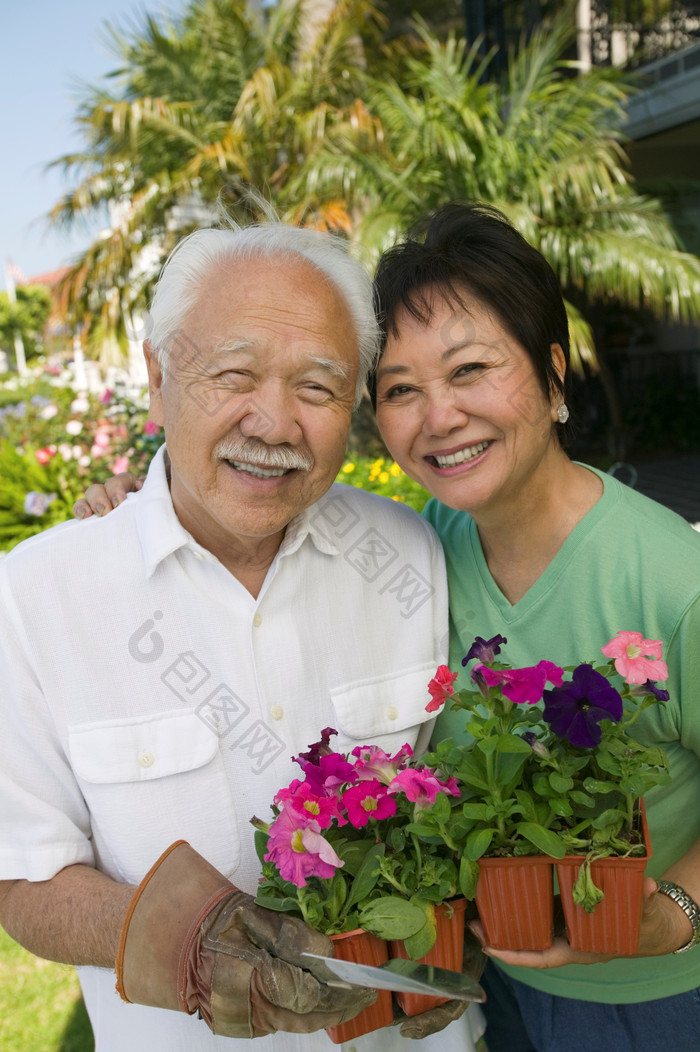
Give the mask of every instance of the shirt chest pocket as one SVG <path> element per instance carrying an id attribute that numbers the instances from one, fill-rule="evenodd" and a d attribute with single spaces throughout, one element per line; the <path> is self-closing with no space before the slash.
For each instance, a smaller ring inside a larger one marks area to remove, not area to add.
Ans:
<path id="1" fill-rule="evenodd" d="M 360 744 L 370 744 L 376 741 L 387 752 L 400 748 L 406 741 L 420 752 L 426 750 L 435 716 L 425 710 L 430 698 L 427 685 L 435 673 L 435 663 L 429 662 L 395 673 L 359 680 L 331 689 L 331 699 L 336 714 L 339 739 L 333 747 L 341 752 Z"/>
<path id="2" fill-rule="evenodd" d="M 179 711 L 78 725 L 69 728 L 69 756 L 90 812 L 93 841 L 98 857 L 107 871 L 115 870 L 122 880 L 138 881 L 167 846 L 177 839 L 184 839 L 227 875 L 240 863 L 240 848 L 234 804 L 220 752 L 218 736 L 194 713 Z"/>

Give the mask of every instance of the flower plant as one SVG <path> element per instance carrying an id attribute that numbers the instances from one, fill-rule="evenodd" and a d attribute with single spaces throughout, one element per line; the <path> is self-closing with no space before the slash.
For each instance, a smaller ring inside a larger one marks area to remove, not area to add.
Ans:
<path id="1" fill-rule="evenodd" d="M 529 668 L 513 668 L 498 657 L 507 640 L 499 635 L 487 641 L 478 636 L 462 663 L 469 665 L 472 688 L 452 692 L 455 675 L 442 665 L 428 687 L 431 697 L 427 709 L 434 712 L 446 702 L 464 711 L 471 744 L 458 746 L 449 738 L 424 759 L 457 780 L 462 793 L 451 825 L 452 839 L 459 839 L 460 885 L 466 897 L 473 897 L 478 879 L 478 860 L 484 856 L 512 856 L 544 853 L 558 860 L 566 854 L 585 856 L 574 890 L 574 901 L 590 912 L 603 895 L 591 880 L 590 863 L 601 857 L 645 854 L 636 803 L 650 788 L 670 781 L 667 756 L 662 748 L 644 746 L 630 732 L 640 713 L 649 706 L 666 702 L 670 696 L 655 683 L 668 677 L 661 641 L 647 640 L 639 632 L 620 632 L 601 649 L 608 664 L 587 663 L 563 668 L 545 660 Z"/>
<path id="2" fill-rule="evenodd" d="M 294 758 L 304 775 L 275 794 L 272 822 L 252 818 L 262 873 L 256 900 L 260 905 L 300 916 L 313 928 L 329 935 L 363 928 L 382 938 L 403 940 L 408 954 L 415 958 L 425 955 L 436 941 L 435 907 L 459 894 L 456 845 L 448 827 L 453 812 L 449 800 L 458 796 L 457 782 L 418 762 L 407 744 L 392 757 L 376 746 L 358 746 L 347 755 L 332 751 L 329 739 L 338 732 L 327 727 L 308 751 Z"/>

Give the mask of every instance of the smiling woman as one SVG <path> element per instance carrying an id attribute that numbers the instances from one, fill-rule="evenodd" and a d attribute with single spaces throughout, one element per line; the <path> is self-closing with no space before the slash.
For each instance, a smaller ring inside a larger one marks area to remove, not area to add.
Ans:
<path id="1" fill-rule="evenodd" d="M 515 667 L 532 667 L 546 640 L 548 658 L 566 668 L 621 628 L 642 627 L 646 643 L 666 639 L 670 701 L 641 713 L 633 732 L 642 744 L 665 746 L 674 780 L 645 796 L 654 851 L 648 874 L 681 884 L 691 899 L 700 900 L 700 708 L 695 701 L 700 681 L 700 538 L 682 519 L 595 469 L 571 461 L 566 454 L 568 335 L 562 293 L 548 264 L 497 212 L 482 206 L 451 205 L 442 209 L 381 259 L 376 278 L 377 303 L 384 327 L 383 349 L 372 386 L 382 436 L 399 466 L 435 495 L 423 512 L 441 536 L 448 568 L 451 619 L 450 668 L 459 668 L 475 637 L 507 639 Z M 583 1052 L 664 1048 L 672 1031 L 676 1052 L 695 1052 L 700 1025 L 700 960 L 676 955 L 692 943 L 688 914 L 652 880 L 648 882 L 637 959 L 602 957 L 572 950 L 561 937 L 543 952 L 494 950 L 484 975 L 489 1052 L 509 1052 L 514 1047 L 543 1052 L 575 1047 Z M 433 739 L 467 740 L 460 712 L 442 712 Z M 564 701 L 574 707 L 587 684 L 577 684 Z M 584 735 L 577 744 L 585 750 L 591 741 Z M 604 698 L 596 718 L 605 719 Z"/>

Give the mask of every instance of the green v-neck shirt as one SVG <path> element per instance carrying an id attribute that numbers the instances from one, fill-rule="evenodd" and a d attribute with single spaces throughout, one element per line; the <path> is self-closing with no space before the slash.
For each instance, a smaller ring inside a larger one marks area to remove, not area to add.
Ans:
<path id="1" fill-rule="evenodd" d="M 669 703 L 647 709 L 638 720 L 635 733 L 641 742 L 665 746 L 671 763 L 672 784 L 652 790 L 646 798 L 653 853 L 647 872 L 657 878 L 700 837 L 700 534 L 674 513 L 591 467 L 604 483 L 603 495 L 573 530 L 542 575 L 516 604 L 509 603 L 490 574 L 474 520 L 431 499 L 423 513 L 436 530 L 445 550 L 450 596 L 450 668 L 460 674 L 456 687 L 467 685 L 467 674 L 460 663 L 477 635 L 487 639 L 501 633 L 508 640 L 503 657 L 514 667 L 531 666 L 543 658 L 562 666 L 601 659 L 600 648 L 620 630 L 640 631 L 645 638 L 662 640 L 669 669 Z M 674 995 L 700 986 L 700 947 L 681 955 L 617 960 L 603 965 L 573 966 L 544 970 L 502 967 L 515 978 L 552 994 L 607 1003 L 634 1003 Z M 438 719 L 433 741 L 451 737 L 458 741 L 467 741 L 463 713 L 444 711 Z"/>

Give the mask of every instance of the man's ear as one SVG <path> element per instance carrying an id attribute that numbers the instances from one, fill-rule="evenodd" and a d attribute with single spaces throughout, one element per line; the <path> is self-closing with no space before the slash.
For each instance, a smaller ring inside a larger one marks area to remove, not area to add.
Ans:
<path id="1" fill-rule="evenodd" d="M 149 340 L 144 340 L 143 350 L 148 372 L 150 405 L 149 410 L 149 419 L 154 423 L 162 427 L 164 423 L 164 418 L 162 396 L 163 372 L 154 352 Z"/>

